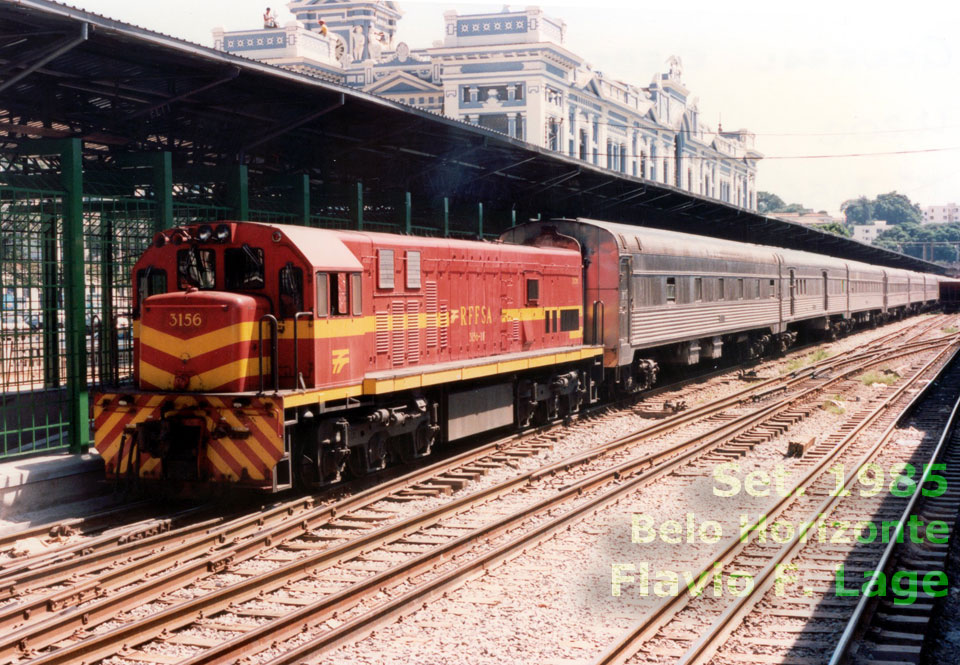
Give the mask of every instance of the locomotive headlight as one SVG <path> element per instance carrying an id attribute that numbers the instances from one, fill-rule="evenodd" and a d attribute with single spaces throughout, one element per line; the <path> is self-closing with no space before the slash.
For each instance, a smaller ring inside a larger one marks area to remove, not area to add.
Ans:
<path id="1" fill-rule="evenodd" d="M 230 226 L 223 224 L 217 226 L 215 231 L 215 235 L 217 242 L 224 243 L 228 242 L 230 239 Z"/>
<path id="2" fill-rule="evenodd" d="M 204 243 L 209 242 L 213 235 L 213 228 L 209 225 L 201 225 L 198 230 L 198 238 L 200 242 Z"/>

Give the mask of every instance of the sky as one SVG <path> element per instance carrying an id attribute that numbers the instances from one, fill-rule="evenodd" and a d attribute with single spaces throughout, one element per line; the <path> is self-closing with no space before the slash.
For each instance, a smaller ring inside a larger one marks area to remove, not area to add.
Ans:
<path id="1" fill-rule="evenodd" d="M 646 86 L 673 54 L 683 59 L 685 85 L 699 101 L 701 122 L 715 129 L 721 122 L 725 131 L 744 128 L 757 134 L 757 148 L 767 156 L 758 166 L 758 188 L 816 210 L 838 211 L 843 201 L 862 195 L 870 197 L 896 190 L 923 206 L 960 202 L 960 10 L 956 3 L 922 0 L 900 4 L 858 0 L 807 0 L 803 2 L 740 1 L 733 3 L 702 0 L 651 3 L 634 0 L 600 0 L 592 3 L 541 4 L 546 13 L 567 22 L 566 46 L 608 77 Z M 221 26 L 227 31 L 260 27 L 266 0 L 72 0 L 72 5 L 211 47 L 213 27 Z M 403 14 L 396 37 L 416 49 L 428 47 L 443 37 L 443 13 L 452 9 L 464 14 L 502 9 L 503 5 L 400 1 Z M 293 17 L 279 4 L 274 6 L 281 24 Z"/>

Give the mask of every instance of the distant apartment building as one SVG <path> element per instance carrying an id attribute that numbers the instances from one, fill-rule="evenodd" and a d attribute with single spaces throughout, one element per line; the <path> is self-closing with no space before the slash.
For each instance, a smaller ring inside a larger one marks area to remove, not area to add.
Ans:
<path id="1" fill-rule="evenodd" d="M 954 202 L 949 204 L 940 206 L 927 206 L 922 208 L 922 224 L 933 224 L 951 222 L 960 222 L 960 206 Z"/>
<path id="2" fill-rule="evenodd" d="M 762 154 L 755 149 L 755 135 L 745 130 L 714 130 L 701 121 L 697 102 L 683 83 L 681 59 L 672 56 L 647 85 L 636 85 L 609 78 L 564 46 L 567 28 L 563 21 L 546 15 L 539 7 L 464 15 L 451 10 L 443 14 L 444 38 L 431 48 L 413 49 L 396 39 L 397 24 L 403 14 L 396 2 L 347 0 L 292 0 L 287 6 L 297 20 L 281 27 L 230 32 L 214 29 L 215 48 L 271 63 L 481 126 L 596 166 L 663 183 L 749 209 L 756 210 L 756 170 Z"/>
<path id="3" fill-rule="evenodd" d="M 868 244 L 872 244 L 879 234 L 889 229 L 888 222 L 881 220 L 875 220 L 863 225 L 855 225 L 853 228 L 853 239 Z"/>

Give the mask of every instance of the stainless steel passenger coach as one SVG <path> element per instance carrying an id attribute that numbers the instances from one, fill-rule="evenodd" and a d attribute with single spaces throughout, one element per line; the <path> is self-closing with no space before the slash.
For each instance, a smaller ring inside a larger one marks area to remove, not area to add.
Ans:
<path id="1" fill-rule="evenodd" d="M 533 222 L 510 229 L 501 238 L 506 242 L 522 244 L 553 244 L 551 238 L 570 237 L 579 243 L 584 263 L 585 340 L 604 345 L 604 365 L 613 372 L 624 389 L 649 385 L 659 363 L 693 364 L 732 353 L 745 358 L 789 347 L 800 333 L 819 333 L 831 337 L 850 329 L 856 324 L 874 324 L 919 311 L 938 300 L 938 276 L 886 268 L 810 253 L 586 219 Z"/>

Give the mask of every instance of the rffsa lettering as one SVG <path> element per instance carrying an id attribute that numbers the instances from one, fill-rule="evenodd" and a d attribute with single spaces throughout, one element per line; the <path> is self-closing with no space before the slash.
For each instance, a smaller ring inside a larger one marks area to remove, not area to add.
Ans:
<path id="1" fill-rule="evenodd" d="M 466 325 L 487 324 L 492 323 L 493 319 L 491 310 L 485 306 L 460 306 L 460 321 L 461 325 Z"/>

